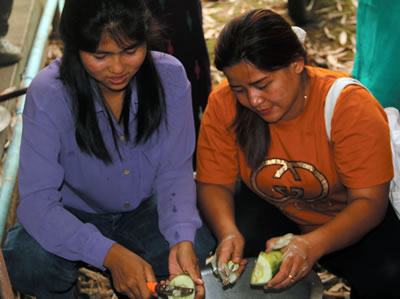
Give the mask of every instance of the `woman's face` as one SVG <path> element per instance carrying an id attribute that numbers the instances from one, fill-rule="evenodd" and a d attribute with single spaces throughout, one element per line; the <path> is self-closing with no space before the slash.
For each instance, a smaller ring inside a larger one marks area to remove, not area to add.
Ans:
<path id="1" fill-rule="evenodd" d="M 237 100 L 244 106 L 253 111 L 269 123 L 275 123 L 282 120 L 289 120 L 298 116 L 303 110 L 305 106 L 305 91 L 303 86 L 302 73 L 304 69 L 304 59 L 291 63 L 288 67 L 272 72 L 265 72 L 243 61 L 231 67 L 224 68 L 223 71 L 227 78 L 230 86 L 235 95 Z"/>
<path id="2" fill-rule="evenodd" d="M 132 78 L 137 72 L 141 66 L 146 56 L 146 44 L 133 41 L 129 42 L 125 48 L 121 48 L 107 33 L 103 33 L 97 50 L 94 53 L 90 52 L 80 51 L 80 56 L 84 67 L 90 76 L 95 79 L 100 89 L 104 96 L 122 93 L 129 83 Z"/>

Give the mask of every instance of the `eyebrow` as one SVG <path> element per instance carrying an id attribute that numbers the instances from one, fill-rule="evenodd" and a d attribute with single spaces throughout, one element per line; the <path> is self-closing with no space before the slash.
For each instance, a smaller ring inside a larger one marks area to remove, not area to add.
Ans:
<path id="1" fill-rule="evenodd" d="M 267 79 L 270 79 L 268 78 L 270 77 L 266 76 L 262 78 L 253 82 L 247 83 L 252 86 L 253 86 L 257 85 Z M 235 88 L 240 87 L 240 85 L 236 85 L 232 84 L 229 83 L 229 84 L 231 88 Z"/>
<path id="2" fill-rule="evenodd" d="M 262 82 L 269 78 L 270 77 L 266 76 L 258 80 L 253 82 L 251 82 L 248 84 L 253 86 L 257 85 Z"/>
<path id="3" fill-rule="evenodd" d="M 121 49 L 123 50 L 119 52 L 119 53 L 129 50 L 133 49 L 141 45 L 142 44 L 138 42 L 134 42 L 134 43 L 125 48 Z M 107 51 L 97 50 L 93 53 L 98 54 L 118 54 L 116 53 Z"/>

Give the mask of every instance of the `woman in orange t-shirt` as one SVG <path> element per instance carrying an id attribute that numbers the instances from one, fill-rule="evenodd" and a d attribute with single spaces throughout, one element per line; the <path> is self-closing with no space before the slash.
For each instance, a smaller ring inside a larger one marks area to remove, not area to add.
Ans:
<path id="1" fill-rule="evenodd" d="M 254 256 L 260 251 L 273 249 L 286 233 L 293 233 L 285 238 L 283 262 L 278 273 L 265 287 L 275 289 L 287 287 L 306 276 L 317 261 L 334 273 L 349 280 L 352 298 L 400 298 L 400 290 L 395 288 L 400 272 L 400 245 L 396 238 L 400 232 L 400 224 L 388 200 L 389 185 L 393 175 L 389 128 L 385 112 L 375 98 L 363 87 L 353 85 L 345 88 L 338 99 L 332 122 L 331 142 L 328 141 L 324 120 L 324 106 L 327 93 L 336 78 L 348 75 L 305 65 L 306 51 L 292 27 L 279 15 L 269 10 L 257 9 L 235 18 L 226 25 L 218 38 L 215 54 L 215 66 L 224 73 L 228 80 L 220 84 L 211 94 L 202 120 L 197 150 L 197 182 L 199 206 L 218 239 L 217 257 L 219 266 L 231 259 L 245 268 L 245 257 Z"/>

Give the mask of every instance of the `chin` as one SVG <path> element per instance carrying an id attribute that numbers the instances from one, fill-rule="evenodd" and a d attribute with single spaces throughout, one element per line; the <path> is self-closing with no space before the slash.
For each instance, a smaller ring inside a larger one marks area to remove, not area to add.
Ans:
<path id="1" fill-rule="evenodd" d="M 113 92 L 119 92 L 123 91 L 127 88 L 129 84 L 125 84 L 127 85 L 119 87 L 106 86 L 107 88 L 108 89 Z"/>

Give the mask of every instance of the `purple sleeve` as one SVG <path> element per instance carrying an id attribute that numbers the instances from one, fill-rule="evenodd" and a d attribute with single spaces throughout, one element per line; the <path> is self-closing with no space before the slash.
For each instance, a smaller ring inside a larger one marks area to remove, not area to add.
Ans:
<path id="1" fill-rule="evenodd" d="M 183 241 L 189 241 L 193 242 L 197 228 L 201 227 L 201 222 L 196 205 L 196 192 L 193 171 L 192 159 L 195 146 L 195 133 L 192 108 L 191 91 L 191 87 L 182 68 L 172 76 L 167 76 L 174 81 L 166 79 L 167 83 L 166 93 L 168 121 L 168 127 L 163 138 L 162 147 L 161 151 L 162 155 L 161 164 L 156 183 L 159 212 L 160 230 L 168 241 L 171 247 L 176 244 Z"/>
<path id="2" fill-rule="evenodd" d="M 33 84 L 27 96 L 23 117 L 23 129 L 19 170 L 19 189 L 20 203 L 17 211 L 18 219 L 30 235 L 38 241 L 44 249 L 54 254 L 73 261 L 81 260 L 100 269 L 104 269 L 103 264 L 104 258 L 114 241 L 106 238 L 92 224 L 84 224 L 62 206 L 60 189 L 64 176 L 64 170 L 58 161 L 61 145 L 60 134 L 52 119 L 57 116 L 62 119 L 64 115 L 56 115 L 61 111 L 55 109 L 55 105 L 47 105 L 46 98 L 55 97 L 64 97 L 59 91 L 45 91 Z M 46 110 L 42 108 L 39 103 L 46 105 Z M 47 80 L 42 75 L 43 83 Z"/>

